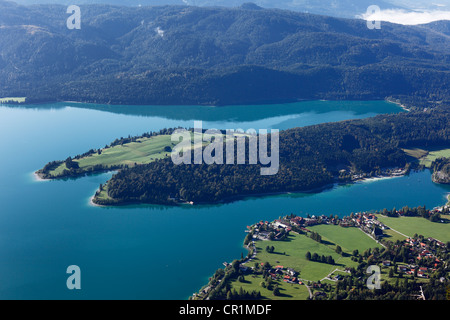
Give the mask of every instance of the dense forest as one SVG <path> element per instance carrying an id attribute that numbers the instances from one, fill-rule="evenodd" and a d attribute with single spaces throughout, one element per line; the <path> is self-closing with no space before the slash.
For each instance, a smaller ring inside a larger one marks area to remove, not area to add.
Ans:
<path id="1" fill-rule="evenodd" d="M 70 30 L 66 27 L 67 7 L 60 5 L 21 6 L 14 3 L 0 0 L 0 97 L 27 97 L 27 102 L 68 101 L 120 104 L 198 104 L 217 105 L 291 101 L 303 99 L 384 99 L 388 97 L 403 100 L 411 107 L 423 108 L 426 102 L 432 105 L 450 101 L 449 42 L 446 33 L 448 22 L 419 26 L 405 26 L 387 23 L 379 30 L 369 30 L 364 20 L 336 18 L 282 10 L 257 8 L 249 5 L 236 8 L 176 6 L 124 7 L 104 5 L 82 5 L 82 25 L 80 30 Z"/>
<path id="2" fill-rule="evenodd" d="M 337 122 L 292 129 L 280 132 L 279 161 L 280 165 L 278 174 L 271 176 L 264 176 L 260 174 L 261 165 L 249 165 L 191 164 L 175 165 L 171 159 L 165 159 L 123 170 L 114 175 L 108 183 L 108 194 L 111 200 L 93 199 L 99 204 L 120 204 L 136 202 L 143 203 L 173 204 L 181 202 L 208 203 L 224 201 L 248 195 L 310 190 L 323 187 L 337 181 L 348 181 L 347 175 L 342 175 L 343 170 L 352 174 L 364 173 L 366 177 L 379 174 L 383 168 L 396 167 L 406 167 L 407 158 L 401 147 L 448 145 L 450 136 L 449 125 L 450 119 L 449 108 L 440 108 L 421 112 L 414 112 L 391 115 L 381 115 L 368 119 Z"/>

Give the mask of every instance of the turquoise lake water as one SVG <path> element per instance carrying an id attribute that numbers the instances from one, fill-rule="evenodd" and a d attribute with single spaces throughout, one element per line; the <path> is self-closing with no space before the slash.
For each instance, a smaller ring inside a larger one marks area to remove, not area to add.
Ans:
<path id="1" fill-rule="evenodd" d="M 416 172 L 404 177 L 363 182 L 344 186 L 336 186 L 320 193 L 280 195 L 249 199 L 221 205 L 170 207 L 151 205 L 106 208 L 92 207 L 88 201 L 100 184 L 108 180 L 113 173 L 99 174 L 72 180 L 36 181 L 32 173 L 51 160 L 60 160 L 109 143 L 120 136 L 137 135 L 167 127 L 193 127 L 193 120 L 203 120 L 204 128 L 235 129 L 283 129 L 320 123 L 373 116 L 377 114 L 403 112 L 398 106 L 383 101 L 343 102 L 312 101 L 280 105 L 214 107 L 183 106 L 107 106 L 88 104 L 63 103 L 22 107 L 0 106 L 0 270 L 0 299 L 186 299 L 200 288 L 224 261 L 231 262 L 247 252 L 242 247 L 246 226 L 261 220 L 273 220 L 284 214 L 345 214 L 365 210 L 424 205 L 431 207 L 444 204 L 450 188 L 432 183 L 429 171 Z M 81 270 L 81 290 L 68 290 L 66 285 L 68 265 L 78 265 Z"/>

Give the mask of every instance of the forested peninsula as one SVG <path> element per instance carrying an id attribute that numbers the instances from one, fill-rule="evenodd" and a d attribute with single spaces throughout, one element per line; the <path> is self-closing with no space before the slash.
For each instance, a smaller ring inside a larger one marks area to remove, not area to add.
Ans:
<path id="1" fill-rule="evenodd" d="M 141 203 L 176 205 L 182 203 L 200 204 L 228 201 L 248 196 L 313 190 L 322 188 L 337 182 L 349 182 L 363 178 L 408 171 L 415 162 L 401 148 L 418 147 L 448 146 L 450 135 L 449 129 L 450 117 L 448 106 L 421 112 L 414 112 L 391 115 L 383 115 L 361 120 L 351 120 L 291 129 L 280 132 L 280 171 L 274 176 L 260 176 L 261 165 L 224 165 L 189 164 L 175 165 L 169 157 L 158 159 L 149 163 L 122 169 L 97 191 L 93 199 L 94 203 L 100 205 L 119 205 Z"/>

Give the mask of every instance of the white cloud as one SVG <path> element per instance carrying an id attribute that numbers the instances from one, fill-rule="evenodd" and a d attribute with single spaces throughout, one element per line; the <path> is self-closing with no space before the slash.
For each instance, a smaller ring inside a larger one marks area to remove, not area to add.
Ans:
<path id="1" fill-rule="evenodd" d="M 163 31 L 160 27 L 156 27 L 158 28 L 155 28 L 155 32 L 162 38 L 164 37 L 164 29 Z"/>
<path id="2" fill-rule="evenodd" d="M 407 11 L 399 9 L 385 9 L 377 12 L 371 13 L 365 13 L 357 17 L 369 21 L 385 21 L 399 24 L 408 25 L 413 25 L 429 23 L 434 21 L 443 20 L 450 20 L 450 11 L 433 10 L 431 11 Z"/>

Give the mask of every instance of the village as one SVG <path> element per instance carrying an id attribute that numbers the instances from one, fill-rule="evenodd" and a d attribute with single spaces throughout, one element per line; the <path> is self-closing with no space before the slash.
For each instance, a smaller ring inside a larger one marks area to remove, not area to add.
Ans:
<path id="1" fill-rule="evenodd" d="M 441 265 L 442 261 L 437 257 L 436 252 L 437 248 L 443 248 L 447 245 L 440 241 L 430 237 L 426 238 L 409 238 L 404 241 L 402 245 L 409 251 L 409 255 L 410 257 L 407 264 L 402 264 L 397 266 L 397 272 L 424 278 L 428 278 L 430 274 L 436 270 Z M 390 266 L 392 262 L 388 261 L 383 261 L 383 266 Z"/>
<path id="2" fill-rule="evenodd" d="M 328 216 L 324 215 L 302 217 L 290 215 L 271 222 L 265 221 L 261 221 L 252 226 L 248 226 L 246 232 L 253 230 L 252 240 L 248 245 L 254 247 L 253 254 L 241 263 L 240 270 L 246 274 L 250 271 L 246 264 L 256 257 L 255 240 L 262 240 L 281 241 L 291 232 L 312 232 L 306 227 L 322 224 L 329 224 L 338 225 L 345 228 L 354 227 L 358 228 L 378 242 L 383 236 L 383 231 L 390 228 L 378 220 L 376 214 L 367 212 L 362 212 L 341 218 L 332 215 Z M 413 275 L 417 277 L 428 278 L 430 273 L 434 272 L 442 261 L 436 256 L 436 248 L 440 247 L 444 248 L 446 244 L 434 238 L 429 237 L 425 239 L 417 238 L 408 238 L 399 244 L 395 244 L 394 247 L 403 246 L 408 249 L 410 258 L 407 264 L 400 264 L 396 265 L 396 269 L 399 274 Z M 297 277 L 299 273 L 291 268 L 278 265 L 272 267 L 268 270 L 270 277 L 274 280 L 282 280 L 287 283 L 304 284 L 301 278 Z M 385 260 L 381 263 L 383 267 L 389 267 L 393 265 L 390 260 Z M 431 213 L 438 212 L 437 208 L 430 211 Z M 320 283 L 314 283 L 313 286 L 320 286 Z M 340 280 L 338 276 L 333 280 Z M 416 263 L 420 261 L 421 267 Z M 262 269 L 265 265 L 261 263 Z"/>
<path id="3" fill-rule="evenodd" d="M 304 270 L 297 270 L 291 266 L 280 264 L 276 257 L 271 263 L 262 261 L 258 253 L 265 248 L 266 254 L 286 254 L 282 252 L 274 252 L 274 242 L 289 240 L 293 234 L 297 235 L 302 234 L 320 243 L 322 239 L 312 226 L 323 225 L 332 225 L 345 229 L 356 228 L 377 242 L 384 251 L 390 253 L 371 262 L 382 268 L 385 275 L 389 274 L 389 278 L 404 278 L 428 280 L 432 274 L 446 266 L 445 260 L 448 244 L 431 237 L 426 238 L 420 235 L 412 237 L 405 236 L 404 240 L 389 241 L 389 237 L 385 232 L 391 229 L 379 220 L 380 212 L 361 212 L 342 217 L 335 215 L 315 215 L 297 216 L 293 214 L 282 216 L 272 222 L 266 221 L 260 221 L 247 227 L 246 231 L 247 235 L 244 242 L 249 252 L 247 256 L 229 263 L 224 262 L 225 269 L 215 275 L 210 283 L 199 292 L 201 297 L 206 297 L 217 288 L 223 286 L 227 281 L 227 270 L 235 270 L 235 276 L 239 283 L 239 277 L 262 277 L 261 287 L 273 287 L 283 283 L 295 286 L 304 286 L 309 294 L 310 299 L 325 297 L 332 283 L 337 283 L 347 277 L 351 277 L 353 271 L 348 266 L 327 261 L 323 255 L 316 260 L 308 257 L 306 259 L 330 266 L 329 273 L 319 280 L 303 279 L 300 274 Z M 393 212 L 399 216 L 408 214 L 407 209 L 403 209 L 390 211 L 384 210 L 382 214 L 389 214 Z M 424 219 L 440 212 L 438 207 L 428 211 L 424 209 Z M 356 262 L 358 257 L 360 263 L 362 258 L 367 259 L 369 257 L 361 253 L 349 257 Z M 410 208 L 408 213 L 415 212 L 416 208 Z M 264 246 L 265 240 L 270 245 Z M 418 295 L 419 299 L 424 295 Z"/>
<path id="4" fill-rule="evenodd" d="M 357 227 L 372 237 L 376 240 L 380 239 L 383 234 L 382 230 L 387 230 L 389 227 L 380 222 L 374 213 L 361 213 L 351 214 L 350 216 L 341 218 L 337 216 L 315 215 L 304 217 L 294 216 L 276 220 L 272 223 L 261 221 L 255 225 L 253 238 L 261 240 L 280 240 L 286 236 L 291 231 L 311 232 L 307 227 L 322 224 L 329 224 L 338 225 L 342 227 Z"/>
<path id="5" fill-rule="evenodd" d="M 261 221 L 251 226 L 247 226 L 246 232 L 251 234 L 251 240 L 248 242 L 247 247 L 251 253 L 244 259 L 240 262 L 239 269 L 242 274 L 248 274 L 253 272 L 255 268 L 248 265 L 256 258 L 256 248 L 255 241 L 282 241 L 288 236 L 290 232 L 303 233 L 312 232 L 306 227 L 322 224 L 328 224 L 339 225 L 342 227 L 357 227 L 368 234 L 372 237 L 376 238 L 373 230 L 378 229 L 383 230 L 388 228 L 376 219 L 375 215 L 371 213 L 360 213 L 358 214 L 353 214 L 349 217 L 340 218 L 337 216 L 329 216 L 323 215 L 302 217 L 293 215 L 284 217 L 271 222 L 265 221 Z M 312 283 L 299 277 L 299 272 L 292 268 L 280 265 L 271 266 L 261 262 L 258 268 L 263 270 L 274 281 L 281 281 L 292 284 L 306 285 L 316 289 L 322 287 L 321 281 Z M 335 281 L 340 279 L 341 275 L 337 275 L 331 280 Z M 224 265 L 226 267 L 230 264 L 225 262 Z M 342 270 L 348 273 L 349 270 Z M 265 249 L 270 251 L 270 248 Z"/>

